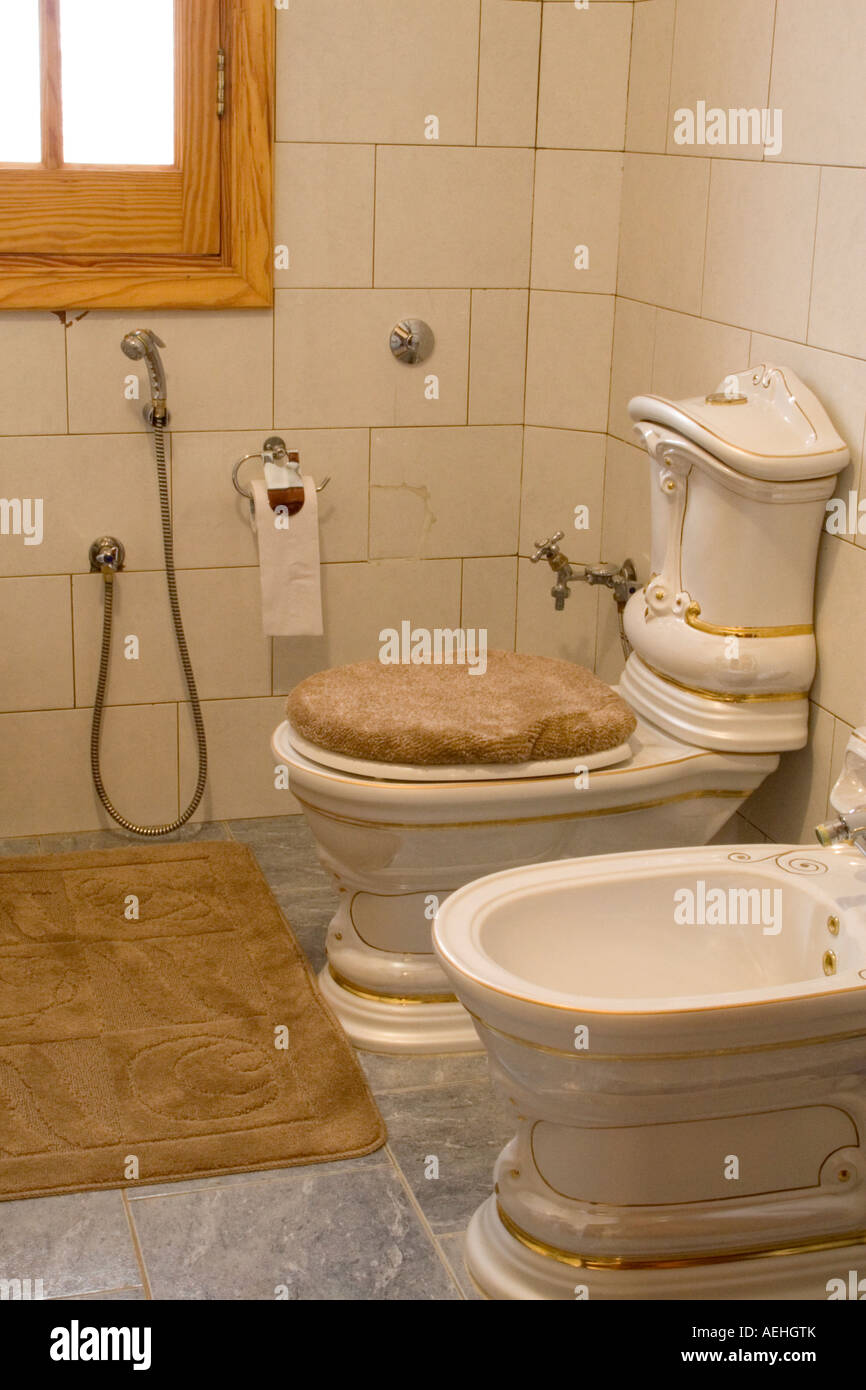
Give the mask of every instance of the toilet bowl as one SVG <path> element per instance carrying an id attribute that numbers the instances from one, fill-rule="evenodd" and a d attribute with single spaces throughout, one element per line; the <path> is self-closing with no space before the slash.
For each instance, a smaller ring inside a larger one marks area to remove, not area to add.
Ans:
<path id="1" fill-rule="evenodd" d="M 606 855 L 503 871 L 457 890 L 440 909 L 432 931 L 437 956 L 488 1050 L 493 1081 L 513 1115 L 516 1134 L 496 1162 L 493 1193 L 473 1217 L 465 1246 L 468 1269 L 483 1293 L 494 1299 L 824 1299 L 855 1269 L 866 1280 L 866 857 L 851 849 L 809 849 L 763 844 Z"/>
<path id="2" fill-rule="evenodd" d="M 849 455 L 818 400 L 790 370 L 764 365 L 728 378 L 720 392 L 679 403 L 652 396 L 636 397 L 630 408 L 651 469 L 652 554 L 650 578 L 625 607 L 625 629 L 633 649 L 617 689 L 638 718 L 633 733 L 620 745 L 580 759 L 441 765 L 353 754 L 340 740 L 327 734 L 328 683 L 319 686 L 323 720 L 314 721 L 314 737 L 287 718 L 275 731 L 272 748 L 313 831 L 320 859 L 335 877 L 342 901 L 329 930 L 321 986 L 351 1039 L 361 1048 L 385 1052 L 477 1051 L 478 1037 L 431 949 L 430 922 L 448 895 L 476 877 L 516 865 L 618 850 L 706 844 L 777 765 L 779 752 L 804 746 L 807 736 L 808 699 L 816 658 L 812 618 L 816 556 L 827 500 Z M 353 717 L 362 733 L 366 711 L 361 700 Z M 411 668 L 420 689 L 431 668 Z"/>

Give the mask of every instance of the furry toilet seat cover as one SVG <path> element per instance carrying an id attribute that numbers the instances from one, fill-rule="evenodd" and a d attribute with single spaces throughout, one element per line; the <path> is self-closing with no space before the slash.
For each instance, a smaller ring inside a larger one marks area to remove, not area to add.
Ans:
<path id="1" fill-rule="evenodd" d="M 420 766 L 519 763 L 575 757 L 606 751 L 625 743 L 636 727 L 635 715 L 619 695 L 585 668 L 562 660 L 491 650 L 484 673 L 475 674 L 465 665 L 401 665 L 369 660 L 330 669 L 309 676 L 293 689 L 287 701 L 288 720 L 301 737 L 328 751 L 355 758 Z"/>

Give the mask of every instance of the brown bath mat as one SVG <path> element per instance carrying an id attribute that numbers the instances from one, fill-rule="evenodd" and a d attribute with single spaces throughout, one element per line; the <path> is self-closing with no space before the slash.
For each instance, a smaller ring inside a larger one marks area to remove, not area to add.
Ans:
<path id="1" fill-rule="evenodd" d="M 213 842 L 0 860 L 0 1199 L 133 1185 L 131 1163 L 137 1159 L 139 1184 L 355 1157 L 382 1146 L 386 1132 L 353 1051 L 316 988 L 305 958 L 286 926 L 250 851 L 241 845 Z"/>

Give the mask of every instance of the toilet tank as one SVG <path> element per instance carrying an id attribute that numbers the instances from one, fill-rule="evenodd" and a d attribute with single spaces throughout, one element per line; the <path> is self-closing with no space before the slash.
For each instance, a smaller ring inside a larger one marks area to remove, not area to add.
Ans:
<path id="1" fill-rule="evenodd" d="M 730 376 L 716 393 L 679 402 L 652 396 L 637 397 L 629 404 L 637 436 L 648 453 L 651 471 L 651 577 L 625 608 L 625 629 L 632 647 L 620 691 L 637 712 L 671 734 L 710 749 L 769 752 L 800 748 L 807 740 L 808 692 L 815 674 L 814 593 L 818 544 L 836 477 L 848 461 L 848 451 L 817 399 L 790 369 L 764 364 Z"/>

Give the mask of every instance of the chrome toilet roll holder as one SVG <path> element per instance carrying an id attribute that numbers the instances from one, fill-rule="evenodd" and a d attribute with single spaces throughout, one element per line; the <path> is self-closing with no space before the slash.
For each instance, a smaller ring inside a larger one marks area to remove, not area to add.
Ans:
<path id="1" fill-rule="evenodd" d="M 289 451 L 284 440 L 277 436 L 272 436 L 265 440 L 261 451 L 246 454 L 233 465 L 231 478 L 234 488 L 249 504 L 251 517 L 254 521 L 254 500 L 253 493 L 242 486 L 239 476 L 240 470 L 247 462 L 260 459 L 263 465 L 270 462 L 279 463 L 290 461 L 296 464 L 300 461 L 297 451 Z M 316 494 L 321 493 L 332 480 L 329 474 L 315 488 Z M 272 503 L 272 507 L 276 507 L 277 503 Z"/>

